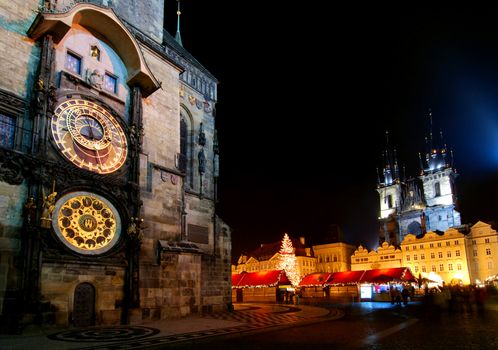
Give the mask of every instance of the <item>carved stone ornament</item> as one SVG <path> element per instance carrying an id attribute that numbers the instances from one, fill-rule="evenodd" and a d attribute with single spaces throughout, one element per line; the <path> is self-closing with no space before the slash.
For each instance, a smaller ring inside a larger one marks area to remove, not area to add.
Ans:
<path id="1" fill-rule="evenodd" d="M 0 180 L 12 185 L 18 185 L 22 183 L 27 172 L 29 167 L 25 159 L 21 156 L 11 151 L 0 149 Z"/>
<path id="2" fill-rule="evenodd" d="M 193 95 L 189 95 L 188 98 L 191 105 L 194 105 L 196 103 L 196 99 Z"/>

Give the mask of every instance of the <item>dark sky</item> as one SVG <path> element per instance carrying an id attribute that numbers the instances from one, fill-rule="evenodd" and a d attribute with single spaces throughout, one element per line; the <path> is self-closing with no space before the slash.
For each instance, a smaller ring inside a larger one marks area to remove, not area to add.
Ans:
<path id="1" fill-rule="evenodd" d="M 406 166 L 408 176 L 416 176 L 418 171 L 418 152 L 425 152 L 424 139 L 429 129 L 428 108 L 432 109 L 434 134 L 442 129 L 449 147 L 453 149 L 458 173 L 457 190 L 463 224 L 498 218 L 498 24 L 494 11 L 463 9 L 399 9 L 374 7 L 338 8 L 318 2 L 296 3 L 285 1 L 200 1 L 184 0 L 182 4 L 181 30 L 184 47 L 219 79 L 216 125 L 218 129 L 221 152 L 218 214 L 232 227 L 233 252 L 234 258 L 257 247 L 260 243 L 280 240 L 286 231 L 292 237 L 305 236 L 310 243 L 318 243 L 330 224 L 337 224 L 343 229 L 348 242 L 373 248 L 377 241 L 378 196 L 376 192 L 376 167 L 382 167 L 381 153 L 385 146 L 385 131 L 389 129 L 391 142 L 398 149 L 398 162 Z M 167 0 L 167 29 L 174 34 L 176 1 Z"/>

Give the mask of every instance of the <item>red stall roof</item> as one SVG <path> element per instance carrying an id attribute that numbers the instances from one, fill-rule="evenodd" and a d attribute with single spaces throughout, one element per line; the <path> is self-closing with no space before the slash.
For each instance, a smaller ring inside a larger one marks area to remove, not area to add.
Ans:
<path id="1" fill-rule="evenodd" d="M 337 272 L 333 273 L 326 284 L 327 285 L 337 285 L 350 284 L 354 284 L 360 281 L 361 278 L 365 272 L 364 270 L 360 270 L 358 271 L 349 271 Z"/>
<path id="2" fill-rule="evenodd" d="M 272 270 L 268 271 L 253 272 L 249 273 L 244 272 L 240 274 L 232 274 L 232 288 L 252 288 L 271 287 L 275 286 L 279 284 L 291 284 L 283 270 Z"/>
<path id="3" fill-rule="evenodd" d="M 401 267 L 397 268 L 390 268 L 369 270 L 365 272 L 365 273 L 359 282 L 366 283 L 376 283 L 399 282 L 416 282 L 416 280 L 409 268 L 405 267 Z"/>
<path id="4" fill-rule="evenodd" d="M 328 280 L 332 274 L 333 273 L 314 273 L 307 275 L 303 278 L 299 284 L 300 287 L 306 287 L 323 286 Z"/>

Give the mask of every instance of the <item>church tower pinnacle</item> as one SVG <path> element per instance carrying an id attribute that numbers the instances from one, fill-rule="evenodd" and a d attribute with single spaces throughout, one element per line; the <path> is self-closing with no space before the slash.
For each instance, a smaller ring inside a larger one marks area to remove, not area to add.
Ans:
<path id="1" fill-rule="evenodd" d="M 182 46 L 183 46 L 180 31 L 180 17 L 181 13 L 180 8 L 180 0 L 177 0 L 178 5 L 177 6 L 177 29 L 175 37 L 175 40 Z"/>

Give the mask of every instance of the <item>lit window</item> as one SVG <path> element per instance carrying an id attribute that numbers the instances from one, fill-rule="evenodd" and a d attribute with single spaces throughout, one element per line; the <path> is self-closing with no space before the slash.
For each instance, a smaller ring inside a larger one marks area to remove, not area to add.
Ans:
<path id="1" fill-rule="evenodd" d="M 436 272 L 436 266 L 434 265 L 432 265 L 431 270 L 434 272 Z"/>
<path id="2" fill-rule="evenodd" d="M 415 254 L 413 257 L 414 260 L 418 260 L 418 256 Z"/>
<path id="3" fill-rule="evenodd" d="M 77 56 L 77 55 L 70 52 L 67 52 L 65 66 L 66 69 L 73 73 L 78 74 L 76 75 L 81 75 L 81 57 Z"/>
<path id="4" fill-rule="evenodd" d="M 457 265 L 457 270 L 461 271 L 462 270 L 462 266 L 459 262 Z"/>
<path id="5" fill-rule="evenodd" d="M 425 254 L 421 254 L 421 260 L 425 259 Z"/>
<path id="6" fill-rule="evenodd" d="M 410 261 L 410 257 L 408 254 L 406 257 L 407 262 L 408 261 Z"/>
<path id="7" fill-rule="evenodd" d="M 14 148 L 15 124 L 15 118 L 0 114 L 0 146 L 7 148 Z"/>
<path id="8" fill-rule="evenodd" d="M 113 93 L 117 93 L 117 78 L 107 73 L 106 73 L 104 77 L 104 89 L 108 91 Z"/>
<path id="9" fill-rule="evenodd" d="M 449 263 L 451 264 L 448 264 L 448 267 L 449 271 L 453 271 L 453 264 Z"/>
<path id="10" fill-rule="evenodd" d="M 491 249 L 490 248 L 486 248 L 486 255 L 491 255 Z"/>
<path id="11" fill-rule="evenodd" d="M 430 257 L 431 255 L 431 259 L 434 259 L 435 257 L 435 253 L 433 252 L 432 251 Z"/>
<path id="12" fill-rule="evenodd" d="M 460 256 L 460 250 L 456 250 L 455 254 L 457 257 Z"/>
<path id="13" fill-rule="evenodd" d="M 451 256 L 451 251 L 448 251 L 447 253 L 447 257 L 450 258 Z"/>
<path id="14" fill-rule="evenodd" d="M 426 266 L 424 266 L 426 265 L 422 266 L 422 272 L 426 272 Z"/>
<path id="15" fill-rule="evenodd" d="M 443 253 L 442 252 L 438 252 L 438 256 L 439 258 L 443 258 Z"/>
<path id="16" fill-rule="evenodd" d="M 439 270 L 442 271 L 444 271 L 444 265 L 442 264 L 439 265 Z"/>
<path id="17" fill-rule="evenodd" d="M 415 266 L 414 269 L 415 272 L 418 272 L 418 266 Z"/>

